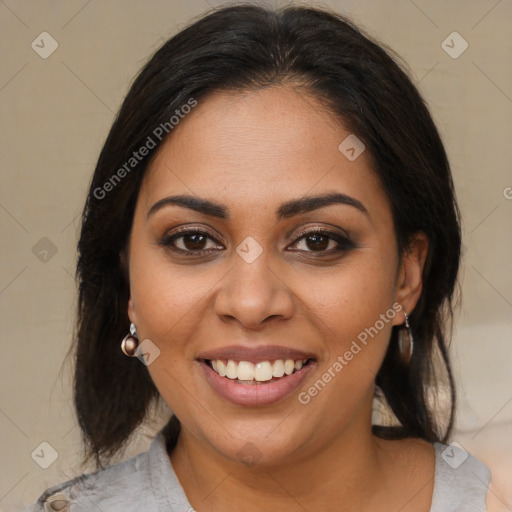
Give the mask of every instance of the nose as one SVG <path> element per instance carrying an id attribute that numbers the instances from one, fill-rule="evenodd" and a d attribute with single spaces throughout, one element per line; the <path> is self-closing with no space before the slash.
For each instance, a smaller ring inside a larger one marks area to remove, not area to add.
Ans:
<path id="1" fill-rule="evenodd" d="M 276 321 L 290 319 L 293 315 L 295 306 L 292 291 L 276 270 L 270 268 L 264 251 L 255 261 L 248 263 L 237 254 L 233 255 L 234 265 L 222 281 L 222 286 L 215 298 L 214 311 L 223 322 L 237 322 L 247 329 L 259 330 L 265 327 L 272 319 Z"/>

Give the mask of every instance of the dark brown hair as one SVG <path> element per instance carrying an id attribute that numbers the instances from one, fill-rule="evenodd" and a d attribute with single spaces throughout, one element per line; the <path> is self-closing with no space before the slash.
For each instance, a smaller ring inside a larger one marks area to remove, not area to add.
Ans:
<path id="1" fill-rule="evenodd" d="M 145 367 L 135 358 L 128 358 L 120 351 L 120 342 L 129 330 L 127 311 L 129 287 L 120 257 L 128 242 L 139 188 L 149 162 L 166 137 L 155 137 L 155 128 L 166 125 L 171 136 L 170 118 L 192 99 L 199 103 L 215 90 L 247 90 L 282 84 L 298 84 L 323 103 L 344 126 L 363 141 L 372 158 L 373 168 L 390 200 L 399 255 L 404 253 L 411 235 L 420 230 L 428 236 L 429 247 L 420 300 L 410 316 L 415 342 L 413 360 L 407 365 L 400 362 L 395 329 L 376 382 L 400 425 L 373 427 L 376 435 L 388 437 L 419 437 L 431 442 L 446 439 L 452 429 L 455 394 L 447 353 L 447 326 L 452 316 L 452 302 L 460 258 L 460 234 L 459 217 L 449 165 L 442 141 L 421 95 L 391 54 L 342 16 L 315 8 L 291 7 L 279 10 L 240 4 L 212 12 L 171 38 L 154 54 L 133 83 L 111 129 L 98 160 L 83 213 L 77 269 L 79 296 L 75 353 L 74 402 L 87 457 L 94 457 L 98 468 L 111 461 L 146 417 L 151 404 L 160 396 Z M 429 401 L 430 388 L 435 385 L 434 354 L 440 354 L 449 383 L 451 405 L 446 418 L 440 418 Z M 155 144 L 152 154 L 127 167 L 127 163 L 151 136 Z M 173 419 L 175 441 L 180 423 Z"/>

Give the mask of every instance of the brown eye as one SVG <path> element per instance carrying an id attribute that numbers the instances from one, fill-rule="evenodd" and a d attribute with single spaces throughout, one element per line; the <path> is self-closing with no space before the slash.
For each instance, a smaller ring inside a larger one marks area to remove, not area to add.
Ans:
<path id="1" fill-rule="evenodd" d="M 183 244 L 187 250 L 201 250 L 205 248 L 207 237 L 201 234 L 197 233 L 187 234 L 182 236 L 183 240 Z"/>
<path id="2" fill-rule="evenodd" d="M 160 242 L 159 245 L 170 248 L 172 250 L 179 253 L 191 254 L 195 253 L 200 254 L 203 252 L 209 252 L 213 249 L 223 249 L 222 245 L 217 242 L 209 233 L 198 230 L 187 229 L 189 230 L 182 230 L 173 234 L 166 235 Z"/>
<path id="3" fill-rule="evenodd" d="M 310 250 L 315 251 L 322 251 L 326 249 L 329 245 L 330 238 L 326 236 L 318 234 L 313 234 L 305 237 L 306 245 Z"/>
<path id="4" fill-rule="evenodd" d="M 299 252 L 315 254 L 319 256 L 345 252 L 355 247 L 354 243 L 350 241 L 347 237 L 337 233 L 325 230 L 314 230 L 302 234 L 292 245 L 295 248 L 292 250 Z"/>

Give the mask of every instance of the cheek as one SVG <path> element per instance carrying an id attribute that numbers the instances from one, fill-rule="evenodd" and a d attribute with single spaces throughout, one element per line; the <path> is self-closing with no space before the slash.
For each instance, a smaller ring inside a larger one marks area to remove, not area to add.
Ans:
<path id="1" fill-rule="evenodd" d="M 336 270 L 332 270 L 322 275 L 317 275 L 314 280 L 305 280 L 300 293 L 308 307 L 332 332 L 344 339 L 355 336 L 364 329 L 374 324 L 393 304 L 395 282 L 395 268 L 392 256 L 375 255 L 373 250 L 366 253 L 362 253 Z"/>
<path id="2" fill-rule="evenodd" d="M 157 250 L 149 244 L 140 243 L 134 245 L 130 258 L 130 285 L 133 308 L 137 322 L 137 327 L 141 340 L 149 339 L 158 347 L 159 355 L 147 368 L 152 380 L 168 406 L 179 416 L 187 417 L 187 401 L 190 397 L 189 393 L 195 394 L 193 390 L 194 382 L 189 380 L 195 365 L 192 353 L 193 346 L 190 342 L 197 330 L 197 317 L 203 313 L 204 299 L 215 280 L 209 272 L 188 266 L 170 265 L 166 258 L 164 249 Z M 183 392 L 185 381 L 188 394 Z"/>
<path id="3" fill-rule="evenodd" d="M 339 404 L 338 414 L 343 416 L 353 410 L 367 394 L 373 392 L 373 384 L 386 352 L 396 312 L 393 307 L 396 266 L 397 261 L 393 252 L 382 247 L 380 251 L 377 247 L 362 250 L 353 260 L 347 259 L 345 267 L 317 281 L 317 286 L 304 289 L 303 293 L 308 296 L 309 304 L 315 303 L 316 318 L 320 320 L 326 351 L 326 358 L 321 362 L 317 381 L 312 386 L 302 390 L 303 394 L 301 403 L 310 403 L 319 410 L 331 407 L 333 403 Z"/>
<path id="4" fill-rule="evenodd" d="M 312 417 L 324 417 L 327 411 L 331 421 L 322 427 L 334 436 L 348 419 L 356 414 L 362 403 L 368 404 L 370 415 L 373 396 L 375 379 L 386 353 L 396 311 L 393 307 L 393 280 L 373 266 L 373 272 L 368 267 L 364 273 L 350 273 L 342 276 L 334 282 L 324 287 L 325 294 L 319 295 L 317 303 L 320 304 L 322 330 L 326 352 L 326 358 L 320 362 L 315 380 L 299 391 L 298 401 Z"/>
<path id="5" fill-rule="evenodd" d="M 188 327 L 192 328 L 193 317 L 201 310 L 209 290 L 216 281 L 216 271 L 205 267 L 201 268 L 191 265 L 171 265 L 163 248 L 157 250 L 153 247 L 148 247 L 140 244 L 132 251 L 130 263 L 130 284 L 133 307 L 138 322 L 137 326 L 142 335 L 154 340 L 162 346 L 162 350 L 175 349 L 179 347 L 180 334 Z M 165 340 L 176 340 L 176 343 L 169 343 Z"/>

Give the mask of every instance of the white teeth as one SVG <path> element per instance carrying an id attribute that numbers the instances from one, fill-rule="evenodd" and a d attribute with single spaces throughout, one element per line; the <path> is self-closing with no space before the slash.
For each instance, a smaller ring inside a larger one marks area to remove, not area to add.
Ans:
<path id="1" fill-rule="evenodd" d="M 254 380 L 255 370 L 255 366 L 252 362 L 242 361 L 238 364 L 237 375 L 238 380 Z"/>
<path id="2" fill-rule="evenodd" d="M 229 359 L 226 368 L 226 377 L 230 379 L 235 379 L 237 378 L 237 374 L 238 366 L 234 361 L 230 360 Z"/>
<path id="3" fill-rule="evenodd" d="M 232 380 L 238 379 L 240 381 L 248 382 L 252 381 L 265 382 L 272 380 L 272 378 L 279 378 L 285 375 L 290 375 L 295 371 L 300 371 L 306 362 L 305 360 L 296 360 L 288 359 L 286 360 L 276 360 L 273 364 L 269 361 L 263 361 L 256 364 L 248 361 L 244 361 L 236 362 L 232 360 L 228 360 L 226 365 L 223 360 L 211 360 L 212 369 L 222 377 L 226 377 Z"/>
<path id="4" fill-rule="evenodd" d="M 284 369 L 284 362 L 281 360 L 276 360 L 273 366 L 273 377 L 274 377 L 278 378 L 283 376 L 285 372 Z"/>
<path id="5" fill-rule="evenodd" d="M 256 381 L 261 381 L 259 382 L 267 381 L 271 380 L 273 376 L 272 367 L 271 363 L 267 361 L 255 364 L 255 368 L 254 377 Z"/>

